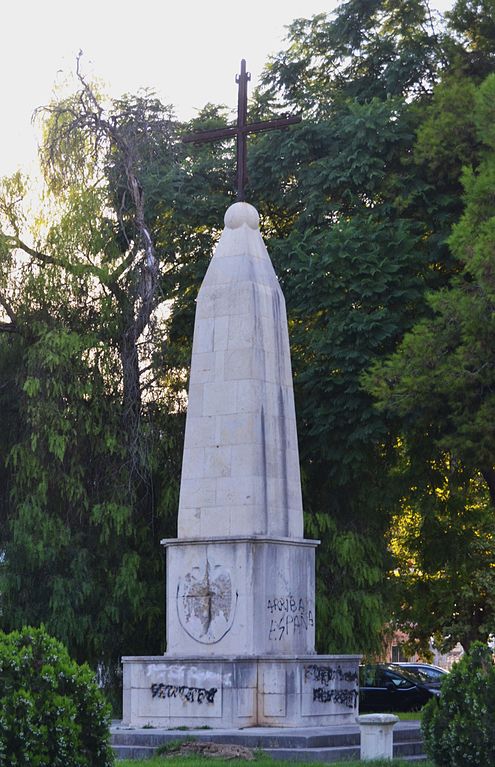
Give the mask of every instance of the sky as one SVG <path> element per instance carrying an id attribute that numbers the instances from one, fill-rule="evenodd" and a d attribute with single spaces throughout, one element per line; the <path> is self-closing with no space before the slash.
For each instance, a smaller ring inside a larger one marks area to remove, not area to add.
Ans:
<path id="1" fill-rule="evenodd" d="M 331 11 L 340 3 L 334 0 L 168 0 L 8 0 L 2 10 L 2 43 L 0 47 L 0 65 L 3 109 L 0 125 L 0 177 L 21 169 L 27 172 L 35 171 L 39 129 L 31 123 L 33 111 L 51 100 L 56 88 L 60 89 L 74 71 L 77 53 L 82 49 L 81 70 L 89 80 L 97 77 L 110 97 L 119 97 L 125 93 L 135 93 L 140 88 L 151 88 L 165 104 L 173 104 L 178 118 L 189 119 L 207 102 L 225 104 L 234 109 L 237 97 L 235 78 L 241 59 L 245 58 L 252 77 L 250 87 L 255 87 L 268 56 L 283 49 L 288 26 L 293 19 Z M 434 6 L 445 10 L 451 0 L 435 0 Z"/>

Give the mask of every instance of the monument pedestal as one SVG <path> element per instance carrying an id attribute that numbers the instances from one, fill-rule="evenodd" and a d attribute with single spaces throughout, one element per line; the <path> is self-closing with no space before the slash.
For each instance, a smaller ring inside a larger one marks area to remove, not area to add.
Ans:
<path id="1" fill-rule="evenodd" d="M 175 539 L 162 541 L 167 551 L 167 656 L 190 654 L 197 655 L 199 645 L 208 656 L 249 655 L 280 655 L 309 654 L 313 652 L 315 637 L 314 575 L 315 569 L 315 551 L 318 541 L 290 538 L 266 536 L 237 536 L 190 539 Z"/>
<path id="2" fill-rule="evenodd" d="M 357 672 L 358 656 L 317 655 L 272 657 L 268 656 L 251 657 L 247 656 L 205 658 L 186 656 L 180 657 L 124 657 L 124 700 L 123 723 L 137 727 L 148 725 L 169 728 L 184 727 L 239 728 L 255 726 L 280 727 L 325 726 L 354 722 L 358 699 Z"/>
<path id="3" fill-rule="evenodd" d="M 319 655 L 314 654 L 314 560 L 317 541 L 266 536 L 163 540 L 167 553 L 167 653 L 162 657 L 124 657 L 124 693 L 123 722 L 132 726 L 240 728 L 251 726 L 300 727 L 352 723 L 357 712 L 359 656 Z"/>
<path id="4" fill-rule="evenodd" d="M 133 726 L 241 728 L 251 726 L 316 726 L 352 722 L 356 712 L 358 692 L 357 656 L 314 655 L 314 565 L 316 541 L 268 536 L 223 537 L 165 540 L 167 559 L 167 652 L 164 657 L 124 657 L 124 723 Z"/>

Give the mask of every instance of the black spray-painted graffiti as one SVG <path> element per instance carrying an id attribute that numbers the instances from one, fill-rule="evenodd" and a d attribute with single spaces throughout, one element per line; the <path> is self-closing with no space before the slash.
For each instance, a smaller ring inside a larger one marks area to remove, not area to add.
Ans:
<path id="1" fill-rule="evenodd" d="M 208 703 L 214 703 L 215 694 L 217 693 L 217 688 L 213 688 L 207 689 L 194 687 L 159 684 L 151 684 L 152 697 L 165 698 L 174 698 L 178 697 L 187 702 L 196 702 L 201 704 L 206 701 Z"/>
<path id="2" fill-rule="evenodd" d="M 313 688 L 313 701 L 321 703 L 335 703 L 352 709 L 356 707 L 358 698 L 358 675 L 357 671 L 349 670 L 344 670 L 340 665 L 334 666 L 324 666 L 313 664 L 304 666 L 304 681 L 317 682 L 322 686 Z M 329 685 L 341 682 L 354 685 L 336 689 Z"/>
<path id="3" fill-rule="evenodd" d="M 276 597 L 267 601 L 267 611 L 273 616 L 270 620 L 269 635 L 269 640 L 279 641 L 288 636 L 308 630 L 308 627 L 314 626 L 314 618 L 311 610 L 307 609 L 306 599 L 300 598 L 295 598 L 290 594 L 285 597 Z"/>
<path id="4" fill-rule="evenodd" d="M 339 664 L 335 667 L 329 666 L 321 666 L 312 664 L 304 667 L 304 675 L 305 681 L 311 680 L 322 684 L 326 686 L 335 681 L 354 682 L 358 682 L 358 675 L 357 671 L 344 671 Z"/>
<path id="5" fill-rule="evenodd" d="M 355 689 L 340 689 L 342 690 L 323 688 L 313 688 L 313 701 L 324 703 L 334 702 L 345 706 L 349 708 L 353 708 L 356 706 L 358 695 L 358 691 Z"/>

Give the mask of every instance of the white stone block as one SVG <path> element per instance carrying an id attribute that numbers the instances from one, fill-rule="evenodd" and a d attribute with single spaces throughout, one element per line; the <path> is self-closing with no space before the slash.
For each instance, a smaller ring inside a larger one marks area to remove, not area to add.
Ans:
<path id="1" fill-rule="evenodd" d="M 287 698 L 285 694 L 270 693 L 266 693 L 261 696 L 263 715 L 267 718 L 273 718 L 286 717 L 287 709 Z"/>
<path id="2" fill-rule="evenodd" d="M 189 417 L 199 417 L 204 415 L 203 393 L 205 384 L 202 383 L 190 384 L 188 395 L 188 403 L 187 412 Z"/>
<path id="3" fill-rule="evenodd" d="M 231 522 L 231 510 L 223 505 L 216 505 L 211 507 L 200 509 L 199 529 L 197 533 L 200 537 L 208 539 L 212 536 L 216 536 L 226 534 L 230 534 Z"/>
<path id="4" fill-rule="evenodd" d="M 237 689 L 237 713 L 239 717 L 251 718 L 256 708 L 257 689 L 255 687 L 242 687 Z"/>
<path id="5" fill-rule="evenodd" d="M 212 316 L 208 318 L 200 318 L 196 320 L 194 329 L 193 354 L 213 352 L 214 350 L 214 334 L 215 320 Z"/>
<path id="6" fill-rule="evenodd" d="M 217 444 L 217 423 L 214 416 L 192 416 L 186 419 L 185 444 L 185 449 L 189 448 L 213 446 Z"/>
<path id="7" fill-rule="evenodd" d="M 197 448 L 191 447 L 184 448 L 182 479 L 197 479 L 205 476 L 205 448 L 201 447 Z"/>
<path id="8" fill-rule="evenodd" d="M 231 445 L 254 444 L 261 445 L 261 426 L 260 421 L 256 414 L 248 413 L 238 413 L 234 415 L 218 416 L 218 444 L 225 445 Z"/>
<path id="9" fill-rule="evenodd" d="M 230 382 L 228 383 L 217 381 L 203 384 L 202 414 L 206 416 L 235 414 L 237 411 L 237 393 L 235 383 Z"/>
<path id="10" fill-rule="evenodd" d="M 281 693 L 285 695 L 286 691 L 286 670 L 285 666 L 274 662 L 268 662 L 262 665 L 262 685 L 265 692 L 270 694 Z"/>
<path id="11" fill-rule="evenodd" d="M 365 715 L 356 716 L 356 720 L 359 725 L 361 738 L 360 755 L 361 760 L 393 759 L 393 729 L 395 725 L 399 720 L 397 716 L 389 714 L 369 714 Z"/>
<path id="12" fill-rule="evenodd" d="M 219 317 L 215 317 L 214 322 L 214 347 L 215 351 L 223 351 L 228 348 L 229 326 L 229 316 L 221 316 Z"/>
<path id="13" fill-rule="evenodd" d="M 229 349 L 224 355 L 224 381 L 237 381 L 253 379 L 259 377 L 258 371 L 263 369 L 264 364 L 263 351 L 255 348 L 251 349 Z"/>
<path id="14" fill-rule="evenodd" d="M 203 478 L 188 479 L 183 478 L 181 482 L 181 502 L 184 508 L 195 508 L 200 507 L 215 506 L 216 502 L 216 483 L 214 478 Z"/>
<path id="15" fill-rule="evenodd" d="M 229 283 L 236 282 L 247 279 L 248 275 L 243 273 L 243 259 L 233 255 L 224 254 L 219 258 L 212 259 L 209 266 L 207 275 L 205 278 L 206 284 L 225 285 Z"/>
<path id="16" fill-rule="evenodd" d="M 260 339 L 256 332 L 256 318 L 254 315 L 254 306 L 253 312 L 245 316 L 237 316 L 231 317 L 229 321 L 228 340 L 228 350 L 249 350 L 256 346 L 261 346 Z"/>
<path id="17" fill-rule="evenodd" d="M 204 468 L 205 476 L 214 478 L 221 477 L 227 477 L 231 476 L 232 464 L 232 452 L 233 448 L 229 446 L 225 446 L 215 445 L 216 446 L 204 448 Z"/>
<path id="18" fill-rule="evenodd" d="M 230 506 L 229 511 L 229 524 L 228 533 L 232 536 L 245 536 L 263 534 L 266 528 L 266 519 L 261 521 L 259 513 L 257 516 L 254 512 L 255 506 L 249 506 L 245 505 Z"/>
<path id="19" fill-rule="evenodd" d="M 228 316 L 230 318 L 241 315 L 248 316 L 251 314 L 253 302 L 253 284 L 246 282 L 242 282 L 237 284 L 232 284 L 227 291 L 225 285 L 217 286 L 208 286 L 204 289 L 201 289 L 198 295 L 198 306 L 206 298 L 207 309 L 203 316 L 210 317 Z"/>
<path id="20" fill-rule="evenodd" d="M 227 507 L 232 506 L 247 506 L 251 507 L 263 501 L 263 494 L 262 479 L 259 477 L 222 477 L 217 480 L 216 486 L 217 490 L 216 499 L 218 505 Z"/>
<path id="21" fill-rule="evenodd" d="M 196 353 L 192 356 L 191 363 L 191 381 L 193 384 L 198 384 L 215 380 L 216 362 L 216 355 L 212 352 L 208 352 L 206 353 Z"/>
<path id="22" fill-rule="evenodd" d="M 259 450 L 257 444 L 238 444 L 231 447 L 231 476 L 236 478 L 245 477 L 261 477 L 264 473 L 263 455 Z"/>
<path id="23" fill-rule="evenodd" d="M 260 316 L 271 318 L 273 315 L 273 300 L 274 290 L 272 286 L 264 285 L 257 285 L 257 309 Z"/>

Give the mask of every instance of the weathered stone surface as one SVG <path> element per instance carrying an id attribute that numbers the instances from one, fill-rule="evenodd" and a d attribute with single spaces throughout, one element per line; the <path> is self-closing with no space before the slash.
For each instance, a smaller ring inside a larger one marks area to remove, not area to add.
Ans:
<path id="1" fill-rule="evenodd" d="M 192 357 L 178 524 L 178 538 L 194 538 L 208 536 L 214 531 L 236 536 L 250 534 L 302 538 L 303 520 L 296 427 L 285 303 L 280 287 L 259 231 L 257 211 L 246 203 L 235 203 L 226 213 L 224 230 L 198 295 Z"/>
<path id="2" fill-rule="evenodd" d="M 315 621 L 314 590 L 314 552 L 317 542 L 313 541 L 250 536 L 243 538 L 228 537 L 182 541 L 173 539 L 165 542 L 167 549 L 167 654 L 197 655 L 200 646 L 208 656 L 235 654 L 314 654 Z"/>
<path id="3" fill-rule="evenodd" d="M 155 726 L 228 727 L 234 728 L 259 725 L 288 727 L 305 726 L 320 726 L 354 721 L 358 703 L 358 656 L 298 656 L 278 658 L 262 657 L 221 657 L 214 659 L 183 657 L 174 659 L 159 656 L 150 658 L 129 657 L 124 659 L 124 723 L 139 727 L 148 724 Z M 132 697 L 125 694 L 132 689 Z"/>

